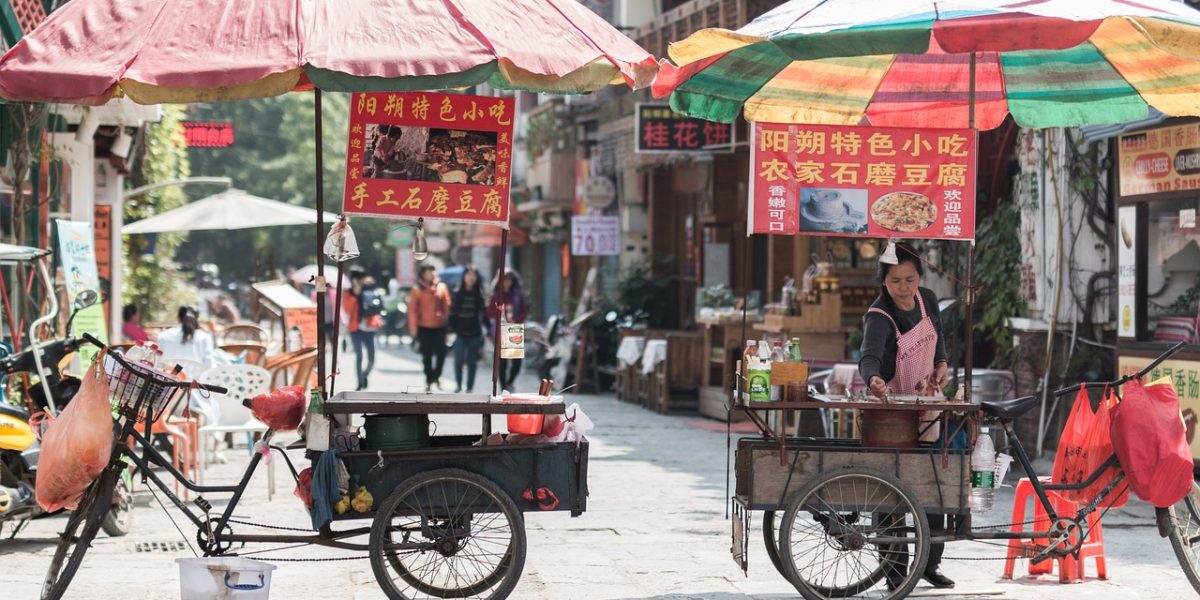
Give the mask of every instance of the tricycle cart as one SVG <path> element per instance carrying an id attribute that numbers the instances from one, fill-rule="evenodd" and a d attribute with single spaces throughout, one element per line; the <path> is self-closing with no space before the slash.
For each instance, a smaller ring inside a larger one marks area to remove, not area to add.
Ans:
<path id="1" fill-rule="evenodd" d="M 737 442 L 732 552 L 736 564 L 747 570 L 752 512 L 762 511 L 762 533 L 767 553 L 777 570 L 808 600 L 857 597 L 897 599 L 906 597 L 919 582 L 929 559 L 931 543 L 971 540 L 1025 540 L 1033 563 L 1077 554 L 1089 535 L 1089 514 L 1102 518 L 1108 507 L 1104 499 L 1121 494 L 1128 484 L 1115 454 L 1077 484 L 1054 484 L 1038 479 L 1011 422 L 1037 405 L 1037 396 L 1004 401 L 962 402 L 891 402 L 839 400 L 739 404 L 759 426 L 762 436 L 743 438 Z M 950 449 L 945 442 L 961 427 L 972 429 L 983 420 L 997 421 L 1009 439 L 1011 451 L 1027 476 L 1047 517 L 1026 530 L 1006 524 L 974 528 L 971 521 L 970 488 L 970 449 Z M 876 411 L 942 410 L 943 447 L 886 447 L 865 445 L 860 439 L 790 437 L 774 431 L 758 413 L 777 409 L 821 409 Z M 1159 535 L 1169 538 L 1188 581 L 1200 592 L 1200 559 L 1194 547 L 1200 537 L 1200 486 L 1193 485 L 1191 493 L 1172 507 L 1156 509 Z M 1086 489 L 1106 474 L 1113 478 L 1094 498 L 1080 504 L 1076 514 L 1058 514 L 1047 492 Z M 1140 372 L 1111 382 L 1081 384 L 1055 392 L 1060 395 L 1078 391 L 1081 385 L 1114 388 L 1144 375 L 1182 347 L 1181 343 L 1168 350 Z"/>

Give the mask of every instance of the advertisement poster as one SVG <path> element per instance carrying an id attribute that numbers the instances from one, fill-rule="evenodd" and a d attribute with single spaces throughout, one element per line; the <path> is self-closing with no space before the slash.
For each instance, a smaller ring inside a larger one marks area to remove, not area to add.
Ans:
<path id="1" fill-rule="evenodd" d="M 1136 206 L 1124 206 L 1118 210 L 1118 336 L 1126 338 L 1135 338 L 1137 330 L 1136 313 L 1136 278 L 1137 272 L 1136 255 L 1137 239 Z"/>
<path id="2" fill-rule="evenodd" d="M 1192 123 L 1184 125 L 1164 127 L 1119 135 L 1118 152 L 1120 195 L 1125 197 L 1200 188 L 1200 124 Z"/>
<path id="3" fill-rule="evenodd" d="M 515 99 L 421 92 L 393 93 L 354 93 L 351 98 L 345 192 L 342 209 L 344 213 L 408 219 L 427 218 L 449 221 L 493 224 L 508 228 L 515 105 Z"/>
<path id="4" fill-rule="evenodd" d="M 636 152 L 643 153 L 718 151 L 731 151 L 733 142 L 733 128 L 731 124 L 713 122 L 691 117 L 675 112 L 667 104 L 647 104 L 639 103 L 636 108 L 635 119 L 637 138 Z"/>
<path id="5" fill-rule="evenodd" d="M 1165 376 L 1172 380 L 1180 404 L 1180 408 L 1186 429 L 1187 440 L 1194 458 L 1200 458 L 1200 442 L 1196 435 L 1198 415 L 1200 411 L 1200 361 L 1166 360 L 1148 374 L 1143 383 L 1149 384 Z M 1136 373 L 1150 363 L 1154 358 L 1144 357 L 1120 356 L 1118 360 L 1119 376 Z"/>
<path id="6" fill-rule="evenodd" d="M 571 220 L 572 237 L 571 254 L 575 256 L 614 256 L 619 254 L 620 246 L 620 218 L 616 216 L 574 216 Z"/>
<path id="7" fill-rule="evenodd" d="M 751 146 L 751 178 L 748 233 L 799 235 L 887 237 L 962 240 L 974 239 L 976 137 L 970 129 L 914 129 L 753 123 Z"/>
<path id="8" fill-rule="evenodd" d="M 285 311 L 285 321 L 288 325 L 290 331 L 292 327 L 297 328 L 300 334 L 301 342 L 301 347 L 316 346 L 318 338 L 317 317 L 317 311 L 315 307 L 310 308 L 287 308 Z M 295 350 L 298 348 L 289 348 L 289 350 Z"/>
<path id="9" fill-rule="evenodd" d="M 106 315 L 110 315 L 108 303 L 111 293 L 111 280 L 112 262 L 111 247 L 112 205 L 96 204 L 94 208 L 94 238 L 97 272 L 100 285 L 100 295 L 103 302 L 103 310 Z"/>
<path id="10" fill-rule="evenodd" d="M 85 290 L 101 292 L 96 263 L 96 252 L 92 227 L 92 223 L 57 220 L 58 245 L 65 281 L 68 305 L 59 309 L 69 315 L 73 308 L 72 304 L 79 293 Z M 89 333 L 104 342 L 108 341 L 104 309 L 101 302 L 97 302 L 78 313 L 72 325 L 75 334 Z M 88 343 L 80 347 L 79 354 L 83 368 L 87 368 L 98 353 L 98 349 Z"/>

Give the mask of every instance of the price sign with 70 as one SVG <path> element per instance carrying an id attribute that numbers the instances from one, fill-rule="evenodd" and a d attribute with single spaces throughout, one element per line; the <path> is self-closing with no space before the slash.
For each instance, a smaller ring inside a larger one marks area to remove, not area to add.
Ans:
<path id="1" fill-rule="evenodd" d="M 572 220 L 572 255 L 580 256 L 618 255 L 620 244 L 619 217 L 613 216 L 574 216 Z"/>

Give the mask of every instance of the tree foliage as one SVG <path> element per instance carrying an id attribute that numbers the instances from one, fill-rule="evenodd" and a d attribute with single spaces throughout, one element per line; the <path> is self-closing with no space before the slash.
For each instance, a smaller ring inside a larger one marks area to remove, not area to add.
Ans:
<path id="1" fill-rule="evenodd" d="M 229 176 L 235 187 L 262 197 L 311 208 L 316 208 L 314 101 L 312 94 L 291 93 L 282 96 L 237 102 L 189 106 L 188 117 L 192 121 L 233 123 L 236 143 L 227 148 L 191 147 L 188 152 L 194 174 L 206 176 Z M 315 228 L 308 226 L 287 226 L 245 230 L 192 232 L 178 254 L 179 261 L 191 265 L 210 263 L 217 264 L 225 281 L 249 281 L 267 279 L 289 268 L 313 263 L 316 259 L 317 244 Z M 323 93 L 323 185 L 326 212 L 340 213 L 344 183 L 349 105 L 348 94 Z M 390 222 L 358 218 L 352 222 L 363 255 L 356 261 L 377 274 L 394 268 L 395 252 L 384 244 Z M 196 188 L 188 190 L 196 198 L 213 193 L 210 189 Z"/>
<path id="2" fill-rule="evenodd" d="M 189 287 L 175 265 L 173 257 L 183 238 L 182 234 L 160 234 L 156 236 L 134 235 L 124 236 L 124 299 L 139 306 L 147 322 L 171 321 L 180 303 L 196 301 L 195 290 Z M 187 177 L 191 173 L 180 122 L 184 113 L 182 106 L 164 106 L 161 120 L 148 127 L 142 152 L 131 178 L 132 187 Z M 124 206 L 124 218 L 127 222 L 160 213 L 182 205 L 188 200 L 181 187 L 164 187 L 141 194 L 127 200 Z"/>

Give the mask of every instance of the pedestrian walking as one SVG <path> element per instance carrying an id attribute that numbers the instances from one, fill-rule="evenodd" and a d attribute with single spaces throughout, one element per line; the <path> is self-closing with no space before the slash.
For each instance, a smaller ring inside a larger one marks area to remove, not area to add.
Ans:
<path id="1" fill-rule="evenodd" d="M 354 348 L 357 380 L 357 390 L 367 389 L 369 376 L 373 369 L 375 358 L 375 337 L 383 323 L 384 302 L 371 277 L 363 270 L 357 267 L 351 269 L 349 274 L 351 283 L 350 289 L 345 292 L 342 303 L 344 322 Z"/>
<path id="2" fill-rule="evenodd" d="M 492 296 L 487 308 L 489 318 L 496 319 L 500 316 L 497 309 L 497 304 L 503 304 L 504 312 L 500 325 L 524 323 L 528 313 L 528 305 L 523 293 L 520 277 L 517 272 L 510 270 L 505 272 L 502 285 L 494 285 Z M 501 359 L 500 378 L 501 387 L 511 392 L 522 365 L 522 359 Z M 494 326 L 488 330 L 494 333 Z"/>
<path id="3" fill-rule="evenodd" d="M 469 266 L 465 271 L 452 297 L 449 319 L 449 328 L 456 336 L 454 344 L 454 367 L 456 392 L 461 392 L 465 389 L 468 393 L 473 392 L 479 356 L 482 347 L 486 308 L 481 279 L 477 270 Z M 464 365 L 466 369 L 466 387 L 463 386 L 463 377 Z"/>
<path id="4" fill-rule="evenodd" d="M 409 296 L 408 313 L 408 324 L 410 335 L 416 336 L 423 362 L 427 394 L 436 386 L 438 390 L 442 389 L 440 379 L 444 366 L 446 351 L 446 327 L 450 306 L 450 296 L 447 287 L 436 276 L 435 267 L 427 264 L 421 266 L 418 272 L 418 280 Z"/>

